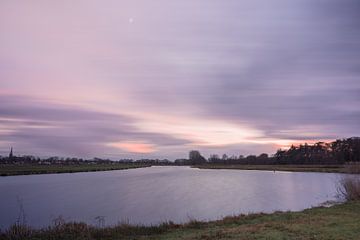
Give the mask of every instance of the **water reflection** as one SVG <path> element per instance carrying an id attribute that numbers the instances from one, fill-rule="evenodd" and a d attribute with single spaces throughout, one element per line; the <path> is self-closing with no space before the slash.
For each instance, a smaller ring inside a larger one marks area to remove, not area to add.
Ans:
<path id="1" fill-rule="evenodd" d="M 168 220 L 183 222 L 193 218 L 200 220 L 208 220 L 217 219 L 227 215 L 254 212 L 271 212 L 277 210 L 299 210 L 313 206 L 329 200 L 334 200 L 336 193 L 336 184 L 339 174 L 323 173 L 303 173 L 260 171 L 223 170 L 207 170 L 193 169 L 186 167 L 153 167 L 149 168 L 104 172 L 21 176 L 0 178 L 0 226 L 3 228 L 16 221 L 19 213 L 17 197 L 22 199 L 28 223 L 35 226 L 44 226 L 50 223 L 55 218 L 61 215 L 67 220 L 85 221 L 95 225 L 97 216 L 104 216 L 105 224 L 115 224 L 119 221 L 125 220 L 135 224 L 155 224 Z"/>

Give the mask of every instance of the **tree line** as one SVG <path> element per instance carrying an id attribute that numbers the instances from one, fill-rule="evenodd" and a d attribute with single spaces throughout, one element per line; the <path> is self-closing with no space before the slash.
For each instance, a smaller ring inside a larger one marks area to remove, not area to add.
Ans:
<path id="1" fill-rule="evenodd" d="M 0 164 L 15 164 L 22 165 L 26 164 L 33 165 L 90 165 L 94 164 L 98 165 L 107 164 L 117 164 L 121 163 L 128 164 L 139 164 L 160 165 L 174 165 L 174 163 L 167 159 L 141 159 L 137 160 L 129 159 L 124 159 L 114 160 L 98 158 L 89 159 L 77 158 L 70 158 L 54 157 L 42 158 L 29 155 L 24 155 L 22 156 L 0 156 Z"/>
<path id="2" fill-rule="evenodd" d="M 188 159 L 178 159 L 173 162 L 167 159 L 141 159 L 137 160 L 129 159 L 122 159 L 115 161 L 107 159 L 96 158 L 92 159 L 51 157 L 42 159 L 38 157 L 30 156 L 0 156 L 0 164 L 18 164 L 63 165 L 99 164 L 134 163 L 157 165 L 188 165 L 211 164 L 253 164 L 257 165 L 278 164 L 342 164 L 350 162 L 360 162 L 360 137 L 353 137 L 345 139 L 339 139 L 330 143 L 320 142 L 313 144 L 301 144 L 297 146 L 292 145 L 288 150 L 280 149 L 270 157 L 266 152 L 259 155 L 237 156 L 233 155 L 229 156 L 225 154 L 221 155 L 213 154 L 207 159 L 197 150 L 190 151 Z"/>
<path id="3" fill-rule="evenodd" d="M 175 163 L 182 165 L 195 165 L 208 163 L 209 164 L 288 164 L 344 164 L 350 162 L 360 162 L 360 137 L 351 137 L 353 138 L 341 139 L 328 143 L 322 142 L 318 142 L 314 144 L 301 144 L 297 146 L 292 145 L 289 149 L 284 150 L 280 149 L 270 157 L 266 152 L 259 155 L 237 156 L 228 156 L 224 153 L 221 157 L 216 154 L 212 154 L 207 160 L 196 150 L 190 151 L 189 155 L 189 159 L 176 160 Z"/>

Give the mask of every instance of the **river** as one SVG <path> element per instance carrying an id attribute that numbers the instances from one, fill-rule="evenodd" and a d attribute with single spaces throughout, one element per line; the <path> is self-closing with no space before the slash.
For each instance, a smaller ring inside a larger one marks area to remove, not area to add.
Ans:
<path id="1" fill-rule="evenodd" d="M 121 222 L 150 225 L 170 220 L 177 223 L 185 222 L 192 219 L 203 220 L 215 220 L 225 216 L 247 213 L 282 211 L 290 210 L 296 211 L 318 205 L 326 201 L 336 200 L 337 183 L 342 174 L 326 173 L 281 172 L 263 171 L 231 170 L 215 170 L 197 169 L 186 167 L 152 167 L 146 168 L 114 171 L 17 176 L 0 177 L 0 227 L 5 228 L 14 223 L 19 216 L 21 205 L 26 217 L 27 224 L 37 227 L 49 225 L 59 216 L 68 221 L 83 221 L 95 225 L 99 223 L 99 215 L 105 225 L 111 225 Z"/>

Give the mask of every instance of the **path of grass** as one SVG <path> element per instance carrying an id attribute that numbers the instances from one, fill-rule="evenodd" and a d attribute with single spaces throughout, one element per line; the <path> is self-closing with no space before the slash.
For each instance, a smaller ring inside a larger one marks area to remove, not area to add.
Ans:
<path id="1" fill-rule="evenodd" d="M 205 164 L 203 165 L 197 165 L 193 166 L 194 168 L 207 169 L 227 169 L 250 170 L 258 170 L 279 171 L 283 171 L 304 172 L 319 172 L 342 173 L 348 173 L 348 169 L 347 169 L 342 165 L 244 165 L 236 164 L 232 165 L 222 164 Z"/>
<path id="2" fill-rule="evenodd" d="M 151 165 L 141 164 L 134 164 L 116 163 L 114 164 L 90 164 L 68 165 L 0 165 L 0 176 L 24 175 L 39 174 L 63 173 L 85 172 L 96 171 L 100 171 L 121 170 L 134 168 L 149 167 Z"/>
<path id="3" fill-rule="evenodd" d="M 242 239 L 246 240 L 255 239 L 284 239 L 309 240 L 313 239 L 322 240 L 340 239 L 349 240 L 356 240 L 360 239 L 360 202 L 350 202 L 343 204 L 334 206 L 327 208 L 322 207 L 310 209 L 300 212 L 291 212 L 267 214 L 255 214 L 246 216 L 228 217 L 222 220 L 204 223 L 193 221 L 185 225 L 166 224 L 156 227 L 137 227 L 126 225 L 120 225 L 115 227 L 103 228 L 99 228 L 91 227 L 85 224 L 64 224 L 41 230 L 21 230 L 11 229 L 6 233 L 0 234 L 0 240 L 11 239 L 18 239 L 41 240 L 45 239 L 60 240 L 72 239 L 83 240 L 91 240 L 140 239 L 162 239 L 167 240 L 190 239 Z M 16 231 L 24 233 L 21 237 L 14 235 Z"/>

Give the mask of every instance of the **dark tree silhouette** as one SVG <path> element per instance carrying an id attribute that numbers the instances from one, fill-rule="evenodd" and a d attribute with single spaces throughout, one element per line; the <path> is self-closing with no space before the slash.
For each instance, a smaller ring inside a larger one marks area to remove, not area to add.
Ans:
<path id="1" fill-rule="evenodd" d="M 199 151 L 195 150 L 193 150 L 189 152 L 189 163 L 192 165 L 201 164 L 206 163 L 206 159 L 201 155 Z"/>

